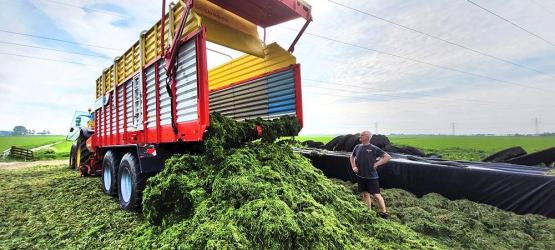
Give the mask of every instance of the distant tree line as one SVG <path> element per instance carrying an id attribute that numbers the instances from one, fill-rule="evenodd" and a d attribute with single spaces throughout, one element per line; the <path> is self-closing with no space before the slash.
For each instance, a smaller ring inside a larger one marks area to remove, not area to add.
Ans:
<path id="1" fill-rule="evenodd" d="M 15 126 L 12 131 L 0 131 L 0 136 L 11 136 L 34 135 L 49 135 L 51 131 L 47 130 L 43 130 L 39 132 L 37 132 L 34 130 L 28 129 L 24 126 L 18 125 L 19 126 Z"/>
<path id="2" fill-rule="evenodd" d="M 27 127 L 23 126 L 18 125 L 20 126 L 15 126 L 13 129 L 13 135 L 26 135 L 30 132 L 25 128 Z"/>

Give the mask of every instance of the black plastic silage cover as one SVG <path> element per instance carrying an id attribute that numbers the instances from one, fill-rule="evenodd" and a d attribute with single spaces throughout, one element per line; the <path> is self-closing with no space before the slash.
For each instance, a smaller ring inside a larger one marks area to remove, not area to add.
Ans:
<path id="1" fill-rule="evenodd" d="M 415 161 L 401 157 L 395 156 L 390 162 L 379 169 L 380 185 L 385 188 L 400 188 L 408 191 L 418 196 L 422 196 L 429 193 L 437 193 L 452 200 L 461 199 L 466 199 L 495 206 L 501 209 L 521 214 L 534 213 L 555 219 L 555 176 L 544 175 L 545 168 L 539 167 L 532 167 L 501 163 L 455 162 L 443 162 L 432 163 L 425 161 Z M 327 177 L 350 181 L 355 181 L 356 176 L 351 169 L 348 154 L 326 153 L 319 153 L 303 151 L 303 155 L 311 159 L 314 166 L 322 170 Z"/>

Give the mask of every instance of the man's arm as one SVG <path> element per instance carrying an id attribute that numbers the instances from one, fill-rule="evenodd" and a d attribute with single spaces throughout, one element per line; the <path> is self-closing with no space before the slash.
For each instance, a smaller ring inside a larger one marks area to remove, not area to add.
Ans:
<path id="1" fill-rule="evenodd" d="M 382 165 L 387 163 L 391 158 L 391 157 L 388 153 L 384 152 L 383 156 L 378 161 L 374 163 L 374 168 L 376 171 L 378 167 Z"/>
<path id="2" fill-rule="evenodd" d="M 356 157 L 351 154 L 350 159 L 351 166 L 352 168 L 355 173 L 358 173 L 358 169 L 356 165 Z"/>
<path id="3" fill-rule="evenodd" d="M 357 150 L 359 145 L 356 145 L 353 150 L 351 154 L 350 159 L 351 166 L 354 172 L 357 173 L 358 173 L 358 167 L 356 166 L 356 162 Z"/>

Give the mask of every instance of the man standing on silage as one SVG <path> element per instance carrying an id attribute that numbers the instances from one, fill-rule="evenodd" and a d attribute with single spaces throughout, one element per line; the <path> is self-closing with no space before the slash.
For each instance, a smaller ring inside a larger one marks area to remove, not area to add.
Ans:
<path id="1" fill-rule="evenodd" d="M 357 174 L 359 192 L 362 192 L 362 198 L 367 204 L 370 209 L 371 207 L 371 196 L 377 201 L 379 210 L 379 215 L 383 218 L 387 219 L 389 216 L 387 213 L 384 200 L 380 193 L 379 181 L 379 177 L 377 172 L 377 168 L 386 163 L 391 159 L 391 156 L 379 148 L 369 143 L 372 135 L 369 131 L 363 131 L 360 135 L 361 144 L 356 145 L 351 155 L 350 160 L 353 171 Z"/>

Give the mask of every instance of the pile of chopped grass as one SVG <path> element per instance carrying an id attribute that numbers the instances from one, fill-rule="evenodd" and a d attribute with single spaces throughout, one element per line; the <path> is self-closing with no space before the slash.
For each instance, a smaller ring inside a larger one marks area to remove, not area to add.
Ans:
<path id="1" fill-rule="evenodd" d="M 534 214 L 520 215 L 499 209 L 493 206 L 472 202 L 468 200 L 459 200 L 451 201 L 441 195 L 433 193 L 419 198 L 404 190 L 395 189 L 388 191 L 393 218 L 418 232 L 434 237 L 450 247 L 461 249 L 489 249 L 495 241 L 495 248 L 504 249 L 553 249 L 555 241 L 555 220 Z"/>
<path id="2" fill-rule="evenodd" d="M 404 224 L 419 233 L 432 237 L 451 248 L 461 249 L 552 249 L 555 241 L 555 220 L 534 214 L 520 215 L 499 209 L 493 206 L 477 203 L 467 200 L 458 200 L 452 201 L 438 194 L 432 193 L 419 198 L 409 192 L 399 189 L 387 189 L 382 191 L 391 215 L 391 220 Z M 356 184 L 335 180 L 340 183 L 352 190 L 353 194 L 357 194 Z"/>
<path id="3" fill-rule="evenodd" d="M 242 122 L 237 122 L 218 113 L 215 112 L 210 114 L 210 126 L 205 136 L 205 155 L 209 156 L 214 161 L 221 161 L 229 154 L 226 151 L 239 147 L 248 142 L 256 140 L 260 138 L 262 142 L 271 143 L 281 136 L 293 136 L 297 135 L 301 128 L 296 118 L 291 116 L 285 116 L 269 121 L 258 118 L 253 120 L 246 120 Z"/>
<path id="4" fill-rule="evenodd" d="M 263 132 L 273 132 L 257 142 L 247 142 L 257 138 L 256 131 L 252 130 L 253 121 L 239 123 L 221 116 L 211 117 L 211 130 L 206 141 L 206 154 L 175 156 L 168 160 L 163 171 L 149 179 L 143 197 L 143 213 L 148 222 L 137 233 L 134 244 L 151 248 L 234 249 L 295 249 L 392 248 L 396 249 L 429 248 L 442 248 L 440 244 L 428 237 L 420 235 L 405 226 L 380 219 L 346 188 L 328 179 L 305 158 L 295 152 L 285 143 L 279 144 L 270 143 L 279 136 L 295 135 L 300 127 L 287 117 L 277 121 L 278 126 L 265 121 Z"/>

